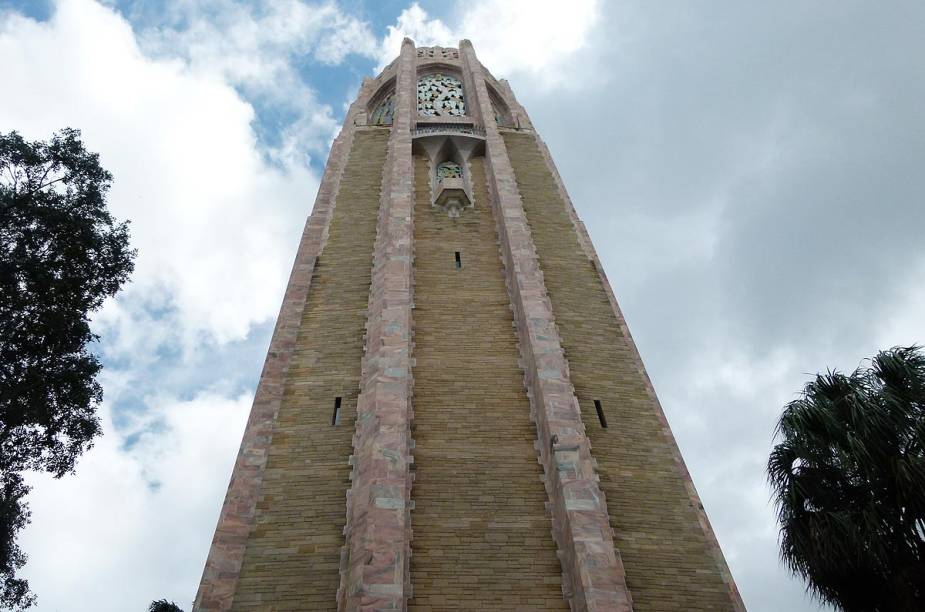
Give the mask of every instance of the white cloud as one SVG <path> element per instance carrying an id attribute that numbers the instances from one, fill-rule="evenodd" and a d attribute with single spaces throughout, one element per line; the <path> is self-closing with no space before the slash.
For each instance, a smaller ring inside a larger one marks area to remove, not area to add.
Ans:
<path id="1" fill-rule="evenodd" d="M 415 1 L 398 16 L 395 25 L 387 27 L 387 32 L 383 39 L 380 48 L 378 71 L 396 58 L 400 51 L 402 42 L 405 37 L 411 38 L 418 47 L 435 46 L 455 47 L 459 39 L 453 31 L 439 19 L 432 19 Z"/>
<path id="2" fill-rule="evenodd" d="M 467 3 L 460 7 L 464 15 L 459 28 L 473 42 L 481 60 L 496 75 L 524 71 L 536 76 L 542 75 L 544 81 L 558 82 L 566 79 L 567 75 L 558 75 L 555 66 L 587 44 L 589 32 L 598 21 L 599 9 L 597 0 L 574 0 L 564 3 L 553 0 L 537 1 L 519 0 L 515 1 L 481 0 L 471 4 Z"/>
<path id="3" fill-rule="evenodd" d="M 437 18 L 432 18 L 415 2 L 400 14 L 394 26 L 389 26 L 380 48 L 380 69 L 397 57 L 403 37 L 412 38 L 417 46 L 456 46 L 461 38 L 472 40 L 481 62 L 497 76 L 506 76 L 519 72 L 542 77 L 541 82 L 547 85 L 557 85 L 566 82 L 566 77 L 555 68 L 587 44 L 590 31 L 598 23 L 599 5 L 598 0 L 574 0 L 566 5 L 556 1 L 496 0 L 476 0 L 472 2 L 458 2 L 453 10 L 456 18 L 452 27 Z"/>
<path id="4" fill-rule="evenodd" d="M 190 1 L 168 0 L 167 5 L 178 27 L 154 27 L 141 33 L 142 47 L 152 53 L 169 57 L 181 56 L 187 60 L 192 70 L 209 74 L 220 74 L 228 81 L 263 99 L 300 113 L 313 107 L 314 92 L 304 83 L 299 73 L 299 66 L 308 60 L 330 65 L 338 64 L 351 54 L 373 57 L 377 50 L 376 41 L 367 23 L 345 13 L 333 2 L 309 3 L 299 0 L 277 0 L 270 2 L 241 3 L 230 0 L 198 0 Z"/>
<path id="5" fill-rule="evenodd" d="M 107 434 L 79 461 L 78 476 L 67 476 L 57 481 L 42 473 L 28 478 L 34 489 L 28 498 L 33 513 L 31 526 L 25 530 L 20 541 L 30 560 L 22 573 L 39 597 L 39 610 L 114 612 L 144 609 L 154 599 L 169 598 L 187 609 L 199 579 L 252 398 L 249 392 L 230 399 L 207 391 L 185 402 L 172 397 L 149 398 L 150 410 L 116 433 L 107 404 L 101 412 Z"/>
<path id="6" fill-rule="evenodd" d="M 269 164 L 258 149 L 251 125 L 255 111 L 224 79 L 222 72 L 210 73 L 174 59 L 151 60 L 138 49 L 130 26 L 114 12 L 89 0 L 61 0 L 50 23 L 39 23 L 8 14 L 0 36 L 0 78 L 15 95 L 0 102 L 0 129 L 19 129 L 29 138 L 45 138 L 54 130 L 68 125 L 81 128 L 89 149 L 100 152 L 103 165 L 116 176 L 109 203 L 115 216 L 132 220 L 132 240 L 139 253 L 133 282 L 116 302 L 97 316 L 98 327 L 121 332 L 114 346 L 138 352 L 136 323 L 146 309 L 159 311 L 148 323 L 165 327 L 157 332 L 147 326 L 144 335 L 179 338 L 190 349 L 203 338 L 224 342 L 245 337 L 251 326 L 273 317 L 278 308 L 282 287 L 304 218 L 311 206 L 318 178 L 307 166 L 286 156 L 278 165 Z M 306 114 L 322 118 L 305 129 L 324 143 L 331 135 L 328 109 L 312 105 L 305 102 Z"/>

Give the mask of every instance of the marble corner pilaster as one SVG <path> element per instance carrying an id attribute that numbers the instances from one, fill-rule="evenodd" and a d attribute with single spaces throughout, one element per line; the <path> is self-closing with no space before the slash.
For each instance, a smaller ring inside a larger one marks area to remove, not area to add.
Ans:
<path id="1" fill-rule="evenodd" d="M 359 98 L 349 109 L 340 133 L 334 141 L 316 198 L 313 210 L 305 225 L 250 412 L 193 607 L 196 612 L 230 611 L 243 563 L 248 539 L 255 525 L 257 504 L 267 463 L 269 451 L 300 324 L 310 289 L 316 261 L 323 251 L 326 242 L 340 182 L 355 133 L 354 120 L 369 92 L 361 91 Z"/>
<path id="2" fill-rule="evenodd" d="M 573 611 L 632 611 L 632 599 L 626 584 L 622 560 L 614 545 L 605 498 L 599 487 L 589 441 L 586 435 L 550 304 L 514 174 L 504 143 L 490 110 L 491 105 L 481 66 L 469 41 L 460 41 L 460 56 L 473 84 L 485 131 L 488 179 L 499 228 L 499 241 L 520 344 L 527 388 L 538 433 L 537 449 L 544 472 L 553 532 L 563 572 L 563 593 Z"/>
<path id="3" fill-rule="evenodd" d="M 535 131 L 533 135 L 549 170 L 554 178 L 560 198 L 564 204 L 577 236 L 580 247 L 594 266 L 621 331 L 627 341 L 635 367 L 644 382 L 645 389 L 652 402 L 661 425 L 661 430 L 667 441 L 684 483 L 686 491 L 706 537 L 707 544 L 728 591 L 735 610 L 745 612 L 745 606 L 716 536 L 683 458 L 651 381 L 645 368 L 641 357 L 600 259 L 594 247 L 586 227 L 579 217 L 561 178 L 548 147 Z"/>
<path id="4" fill-rule="evenodd" d="M 377 235 L 374 251 L 356 429 L 353 440 L 351 486 L 347 496 L 347 518 L 339 587 L 337 597 L 339 610 L 404 610 L 411 593 L 409 562 L 410 552 L 410 524 L 412 384 L 412 240 L 413 172 L 411 148 L 412 94 L 415 90 L 415 47 L 409 39 L 405 39 L 398 61 L 396 84 L 396 107 L 384 166 Z"/>

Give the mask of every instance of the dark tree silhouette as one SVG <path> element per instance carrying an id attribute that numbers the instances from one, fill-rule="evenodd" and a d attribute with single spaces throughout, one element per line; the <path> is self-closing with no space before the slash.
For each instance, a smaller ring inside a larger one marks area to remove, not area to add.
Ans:
<path id="1" fill-rule="evenodd" d="M 147 612 L 184 612 L 175 602 L 169 602 L 165 599 L 160 599 L 162 600 L 153 601 L 150 605 Z"/>
<path id="2" fill-rule="evenodd" d="M 816 597 L 849 612 L 925 610 L 925 356 L 918 347 L 896 348 L 878 353 L 867 367 L 847 375 L 831 371 L 819 375 L 806 385 L 800 397 L 787 405 L 776 429 L 781 442 L 775 446 L 768 463 L 768 474 L 776 500 L 781 530 L 781 557 L 794 573 L 803 576 Z"/>
<path id="3" fill-rule="evenodd" d="M 15 540 L 17 532 L 29 522 L 29 512 L 22 499 L 29 490 L 23 483 L 19 473 L 8 472 L 2 475 L 0 486 L 0 607 L 7 609 L 22 609 L 30 607 L 36 599 L 29 590 L 28 581 L 16 577 L 16 572 L 25 564 L 26 558 Z"/>
<path id="4" fill-rule="evenodd" d="M 0 532 L 0 578 L 6 580 L 0 602 L 26 607 L 32 602 L 26 582 L 14 580 L 13 574 L 25 561 L 14 541 L 16 532 L 28 522 L 28 511 L 21 501 L 27 490 L 18 475 L 24 469 L 47 471 L 58 477 L 73 471 L 77 458 L 91 446 L 101 427 L 95 412 L 103 394 L 96 377 L 102 365 L 87 347 L 97 337 L 90 331 L 89 316 L 126 281 L 133 269 L 134 252 L 129 248 L 127 223 L 117 223 L 107 211 L 105 198 L 113 177 L 99 165 L 98 156 L 85 150 L 78 130 L 64 129 L 47 142 L 26 142 L 18 133 L 0 134 L 0 479 L 4 488 Z"/>

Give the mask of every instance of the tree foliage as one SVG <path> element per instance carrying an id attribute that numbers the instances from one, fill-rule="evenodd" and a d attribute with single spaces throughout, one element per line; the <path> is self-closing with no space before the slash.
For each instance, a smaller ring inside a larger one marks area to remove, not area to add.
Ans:
<path id="1" fill-rule="evenodd" d="M 800 397 L 787 405 L 776 429 L 781 442 L 772 450 L 767 472 L 776 500 L 781 530 L 781 557 L 794 573 L 804 576 L 816 596 L 847 611 L 907 611 L 925 609 L 925 356 L 918 347 L 896 348 L 878 353 L 869 366 L 847 375 L 832 371 L 818 375 L 806 385 Z"/>
<path id="2" fill-rule="evenodd" d="M 150 605 L 147 612 L 183 612 L 183 610 L 175 603 L 162 598 L 161 600 L 153 601 Z"/>
<path id="3" fill-rule="evenodd" d="M 132 271 L 134 252 L 129 249 L 127 224 L 117 224 L 106 209 L 105 197 L 113 178 L 100 166 L 97 155 L 86 151 L 76 130 L 64 129 L 48 142 L 26 143 L 16 132 L 0 136 L 0 339 L 0 470 L 41 469 L 59 476 L 73 469 L 77 457 L 87 449 L 101 429 L 94 410 L 101 399 L 101 388 L 94 378 L 102 366 L 86 346 L 96 338 L 90 331 L 88 314 L 100 307 L 105 298 L 114 295 Z"/>
<path id="4" fill-rule="evenodd" d="M 36 599 L 29 590 L 28 581 L 16 577 L 16 572 L 26 563 L 26 557 L 16 542 L 16 535 L 29 521 L 29 510 L 22 500 L 29 490 L 18 473 L 8 472 L 3 474 L 0 483 L 0 607 L 7 609 L 22 609 L 30 607 Z"/>
<path id="5" fill-rule="evenodd" d="M 13 579 L 14 571 L 24 563 L 24 557 L 15 544 L 15 533 L 28 522 L 28 512 L 21 500 L 27 491 L 18 474 L 26 469 L 47 471 L 58 477 L 73 470 L 77 459 L 101 432 L 96 410 L 103 394 L 96 377 L 102 365 L 88 347 L 97 338 L 90 330 L 89 315 L 120 288 L 132 271 L 135 252 L 129 248 L 127 223 L 117 223 L 106 209 L 106 196 L 113 177 L 99 165 L 98 156 L 85 150 L 77 130 L 63 129 L 48 142 L 27 142 L 17 133 L 0 134 L 0 479 L 4 496 L 0 503 L 0 577 L 6 584 L 0 602 L 27 607 L 31 602 L 26 582 Z"/>

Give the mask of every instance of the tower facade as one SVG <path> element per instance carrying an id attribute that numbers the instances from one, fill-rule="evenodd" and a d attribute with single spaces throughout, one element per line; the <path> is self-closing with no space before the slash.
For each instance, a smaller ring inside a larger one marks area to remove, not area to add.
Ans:
<path id="1" fill-rule="evenodd" d="M 506 81 L 493 78 L 465 39 L 457 48 L 417 48 L 406 38 L 399 57 L 376 78 L 365 81 L 332 148 L 313 211 L 306 225 L 196 598 L 195 610 L 745 610 L 595 251 L 543 143 Z"/>

